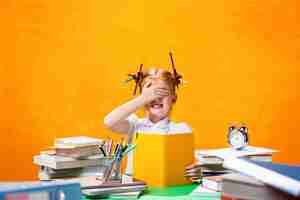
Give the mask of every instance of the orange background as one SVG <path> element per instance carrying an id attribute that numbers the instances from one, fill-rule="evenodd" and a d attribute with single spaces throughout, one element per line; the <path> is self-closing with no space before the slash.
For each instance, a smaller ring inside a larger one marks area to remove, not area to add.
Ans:
<path id="1" fill-rule="evenodd" d="M 0 65 L 0 101 L 1 161 L 0 180 L 36 179 L 37 169 L 32 163 L 32 157 L 53 143 L 54 138 L 67 136 L 80 135 L 103 137 L 110 135 L 117 136 L 105 130 L 102 124 L 103 117 L 117 105 L 131 98 L 131 91 L 120 82 L 125 79 L 126 73 L 135 71 L 141 62 L 146 66 L 168 66 L 168 50 L 173 50 L 177 67 L 188 83 L 180 89 L 178 102 L 172 114 L 175 120 L 188 122 L 194 129 L 197 148 L 213 148 L 226 146 L 227 127 L 232 122 L 242 122 L 248 124 L 251 145 L 270 147 L 282 151 L 275 156 L 275 161 L 299 164 L 299 116 L 300 52 L 299 4 L 297 0 L 282 1 L 278 0 L 261 1 L 257 0 L 229 0 L 209 1 L 183 0 L 147 1 L 136 0 L 108 1 L 95 0 L 51 1 L 36 0 L 16 1 L 2 1 L 0 9 L 1 32 Z"/>

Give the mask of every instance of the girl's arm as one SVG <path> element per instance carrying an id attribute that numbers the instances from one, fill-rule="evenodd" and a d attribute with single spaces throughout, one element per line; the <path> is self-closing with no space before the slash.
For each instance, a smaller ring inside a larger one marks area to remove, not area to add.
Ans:
<path id="1" fill-rule="evenodd" d="M 130 126 L 128 121 L 126 120 L 129 115 L 137 111 L 137 110 L 145 105 L 150 102 L 158 98 L 161 98 L 169 95 L 169 90 L 166 88 L 162 87 L 159 85 L 151 85 L 151 83 L 147 83 L 144 88 L 141 95 L 135 98 L 116 108 L 111 112 L 104 118 L 104 125 L 108 128 L 115 132 L 127 134 L 129 130 Z"/>
<path id="2" fill-rule="evenodd" d="M 122 133 L 128 133 L 130 126 L 128 121 L 126 120 L 128 116 L 138 110 L 138 109 L 146 104 L 146 102 L 145 98 L 141 95 L 123 104 L 116 108 L 111 112 L 104 118 L 104 125 L 108 128 L 115 132 Z"/>

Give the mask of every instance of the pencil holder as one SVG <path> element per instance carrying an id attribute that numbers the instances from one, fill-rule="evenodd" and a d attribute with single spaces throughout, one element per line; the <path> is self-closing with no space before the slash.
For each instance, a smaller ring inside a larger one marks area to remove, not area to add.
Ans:
<path id="1" fill-rule="evenodd" d="M 120 167 L 121 163 L 117 161 L 114 157 L 107 157 L 104 162 L 104 166 L 103 177 L 101 178 L 104 182 L 113 181 L 121 180 L 121 176 Z"/>

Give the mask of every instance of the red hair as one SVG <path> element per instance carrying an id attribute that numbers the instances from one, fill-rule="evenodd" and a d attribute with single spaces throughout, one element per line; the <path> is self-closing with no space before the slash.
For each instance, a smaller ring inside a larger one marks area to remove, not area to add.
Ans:
<path id="1" fill-rule="evenodd" d="M 159 79 L 164 81 L 169 86 L 171 93 L 172 94 L 176 96 L 176 82 L 172 73 L 164 69 L 160 68 L 152 68 L 148 70 L 144 74 L 143 80 L 142 83 L 143 87 L 144 85 L 146 80 L 149 79 Z"/>

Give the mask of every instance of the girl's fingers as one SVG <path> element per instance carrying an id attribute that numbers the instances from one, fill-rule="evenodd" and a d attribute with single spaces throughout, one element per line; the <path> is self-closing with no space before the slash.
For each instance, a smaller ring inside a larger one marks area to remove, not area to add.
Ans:
<path id="1" fill-rule="evenodd" d="M 169 96 L 169 92 L 167 91 L 161 91 L 157 90 L 156 92 L 155 90 L 155 94 L 161 96 Z"/>
<path id="2" fill-rule="evenodd" d="M 154 89 L 159 90 L 164 90 L 169 91 L 169 88 L 163 87 L 157 87 Z"/>
<path id="3" fill-rule="evenodd" d="M 156 91 L 162 94 L 170 94 L 170 92 L 168 91 L 158 90 L 160 91 Z"/>
<path id="4" fill-rule="evenodd" d="M 157 88 L 154 90 L 159 91 L 169 92 L 169 89 L 165 88 Z"/>

